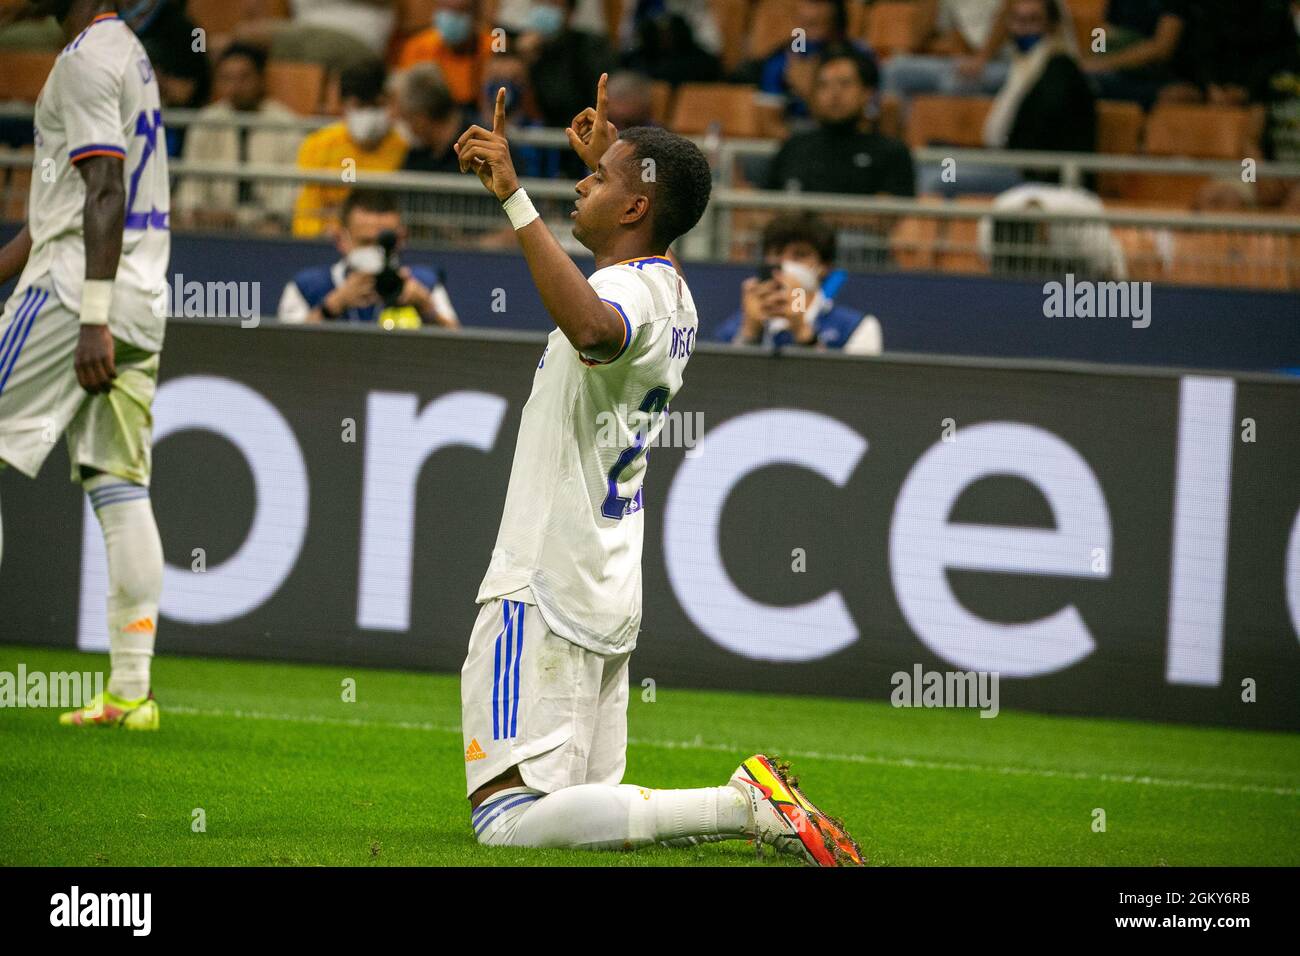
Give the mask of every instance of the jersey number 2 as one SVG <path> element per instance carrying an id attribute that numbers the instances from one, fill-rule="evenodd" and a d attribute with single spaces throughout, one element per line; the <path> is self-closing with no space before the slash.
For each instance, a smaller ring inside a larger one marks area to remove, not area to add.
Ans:
<path id="1" fill-rule="evenodd" d="M 622 452 L 608 473 L 607 480 L 608 492 L 602 504 L 601 513 L 605 517 L 617 520 L 625 516 L 630 506 L 634 504 L 634 499 L 618 496 L 618 478 L 628 466 L 647 450 L 645 446 L 646 434 L 638 430 L 633 444 Z M 668 388 L 658 385 L 646 394 L 639 407 L 639 411 L 653 415 L 662 413 L 668 404 L 670 394 Z M 636 501 L 640 499 L 639 490 Z"/>
<path id="2" fill-rule="evenodd" d="M 162 131 L 162 119 L 160 111 L 154 110 L 152 116 L 144 110 L 137 117 L 135 133 L 145 138 L 144 148 L 139 162 L 130 177 L 125 219 L 125 229 L 168 228 L 168 213 L 152 208 L 147 212 L 134 210 L 140 179 L 145 167 L 157 148 L 159 135 Z"/>

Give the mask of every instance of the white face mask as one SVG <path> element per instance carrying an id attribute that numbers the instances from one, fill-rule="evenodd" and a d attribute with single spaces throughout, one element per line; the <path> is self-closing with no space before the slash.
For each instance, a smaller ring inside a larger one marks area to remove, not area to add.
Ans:
<path id="1" fill-rule="evenodd" d="M 817 272 L 809 266 L 794 260 L 782 260 L 779 266 L 779 270 L 784 278 L 789 282 L 810 291 L 816 291 L 820 286 Z"/>
<path id="2" fill-rule="evenodd" d="M 378 245 L 370 245 L 356 248 L 349 252 L 346 258 L 347 267 L 353 271 L 375 276 L 383 269 L 385 258 L 384 249 Z"/>
<path id="3" fill-rule="evenodd" d="M 384 138 L 390 127 L 390 121 L 387 111 L 382 107 L 367 107 L 349 110 L 344 118 L 349 135 L 355 143 L 372 143 Z"/>

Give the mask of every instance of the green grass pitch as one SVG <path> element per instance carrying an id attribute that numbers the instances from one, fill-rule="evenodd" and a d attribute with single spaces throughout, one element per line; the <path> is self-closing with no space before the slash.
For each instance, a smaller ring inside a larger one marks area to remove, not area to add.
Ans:
<path id="1" fill-rule="evenodd" d="M 0 709 L 0 864 L 15 865 L 788 865 L 787 859 L 757 861 L 753 849 L 738 841 L 686 851 L 656 848 L 629 854 L 482 848 L 472 838 L 464 792 L 457 675 L 160 657 L 153 668 L 164 721 L 157 735 L 61 728 L 50 709 Z M 626 781 L 652 787 L 719 786 L 752 751 L 776 752 L 791 759 L 810 798 L 845 820 L 874 865 L 1300 865 L 1300 736 L 1003 712 L 990 721 L 971 711 L 897 710 L 885 703 L 658 688 L 654 702 L 644 702 L 633 687 Z M 0 646 L 0 671 L 77 671 L 106 668 L 105 656 Z M 342 701 L 343 679 L 356 680 L 356 702 Z M 1094 808 L 1105 810 L 1106 832 L 1093 832 Z M 206 832 L 192 832 L 194 809 L 206 813 Z"/>

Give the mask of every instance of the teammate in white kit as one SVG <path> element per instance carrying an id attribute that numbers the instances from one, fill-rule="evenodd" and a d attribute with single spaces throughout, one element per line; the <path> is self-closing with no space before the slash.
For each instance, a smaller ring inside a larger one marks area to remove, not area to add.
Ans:
<path id="1" fill-rule="evenodd" d="M 36 103 L 34 165 L 26 226 L 0 252 L 0 284 L 22 273 L 0 319 L 0 464 L 34 478 L 61 433 L 66 436 L 74 481 L 82 483 L 100 522 L 106 546 L 109 582 L 107 599 L 111 669 L 107 690 L 82 708 L 60 715 L 63 725 L 155 730 L 159 724 L 159 709 L 151 693 L 150 674 L 163 572 L 162 549 L 149 498 L 153 401 L 167 310 L 155 308 L 169 262 L 169 184 L 158 87 L 148 56 L 134 34 L 105 0 L 26 0 L 21 16 L 58 18 L 68 43 L 57 59 Z"/>
<path id="2" fill-rule="evenodd" d="M 618 133 L 606 119 L 605 77 L 601 78 L 595 107 L 575 117 L 569 140 L 592 173 L 575 187 L 574 237 L 595 254 L 597 270 L 586 279 L 558 243 L 518 184 L 505 137 L 504 90 L 498 93 L 492 131 L 472 125 L 455 144 L 462 171 L 473 171 L 502 204 L 514 227 L 544 305 L 556 324 L 535 371 L 531 395 L 523 411 L 502 522 L 490 565 L 476 598 L 481 607 L 462 672 L 462 720 L 472 825 L 479 842 L 491 845 L 609 849 L 730 839 L 759 840 L 823 866 L 862 862 L 859 850 L 842 826 L 815 808 L 774 761 L 760 754 L 745 760 L 726 786 L 686 790 L 657 790 L 621 784 L 625 765 L 628 662 L 640 626 L 645 452 L 661 429 L 668 404 L 681 387 L 698 320 L 690 291 L 668 254 L 669 244 L 697 224 L 710 197 L 711 173 L 704 156 L 692 142 L 662 129 L 638 128 Z"/>

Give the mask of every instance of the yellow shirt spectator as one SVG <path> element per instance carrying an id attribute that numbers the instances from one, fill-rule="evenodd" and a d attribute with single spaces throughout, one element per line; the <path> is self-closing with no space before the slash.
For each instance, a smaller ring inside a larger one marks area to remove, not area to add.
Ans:
<path id="1" fill-rule="evenodd" d="M 302 169 L 328 170 L 341 174 L 346 160 L 353 160 L 357 171 L 383 172 L 400 170 L 408 148 L 403 138 L 391 127 L 372 149 L 364 149 L 352 139 L 343 121 L 322 128 L 308 136 L 298 151 L 297 166 Z M 293 234 L 299 237 L 317 237 L 335 220 L 337 210 L 350 188 L 341 181 L 338 187 L 308 182 L 302 188 L 294 205 Z"/>

